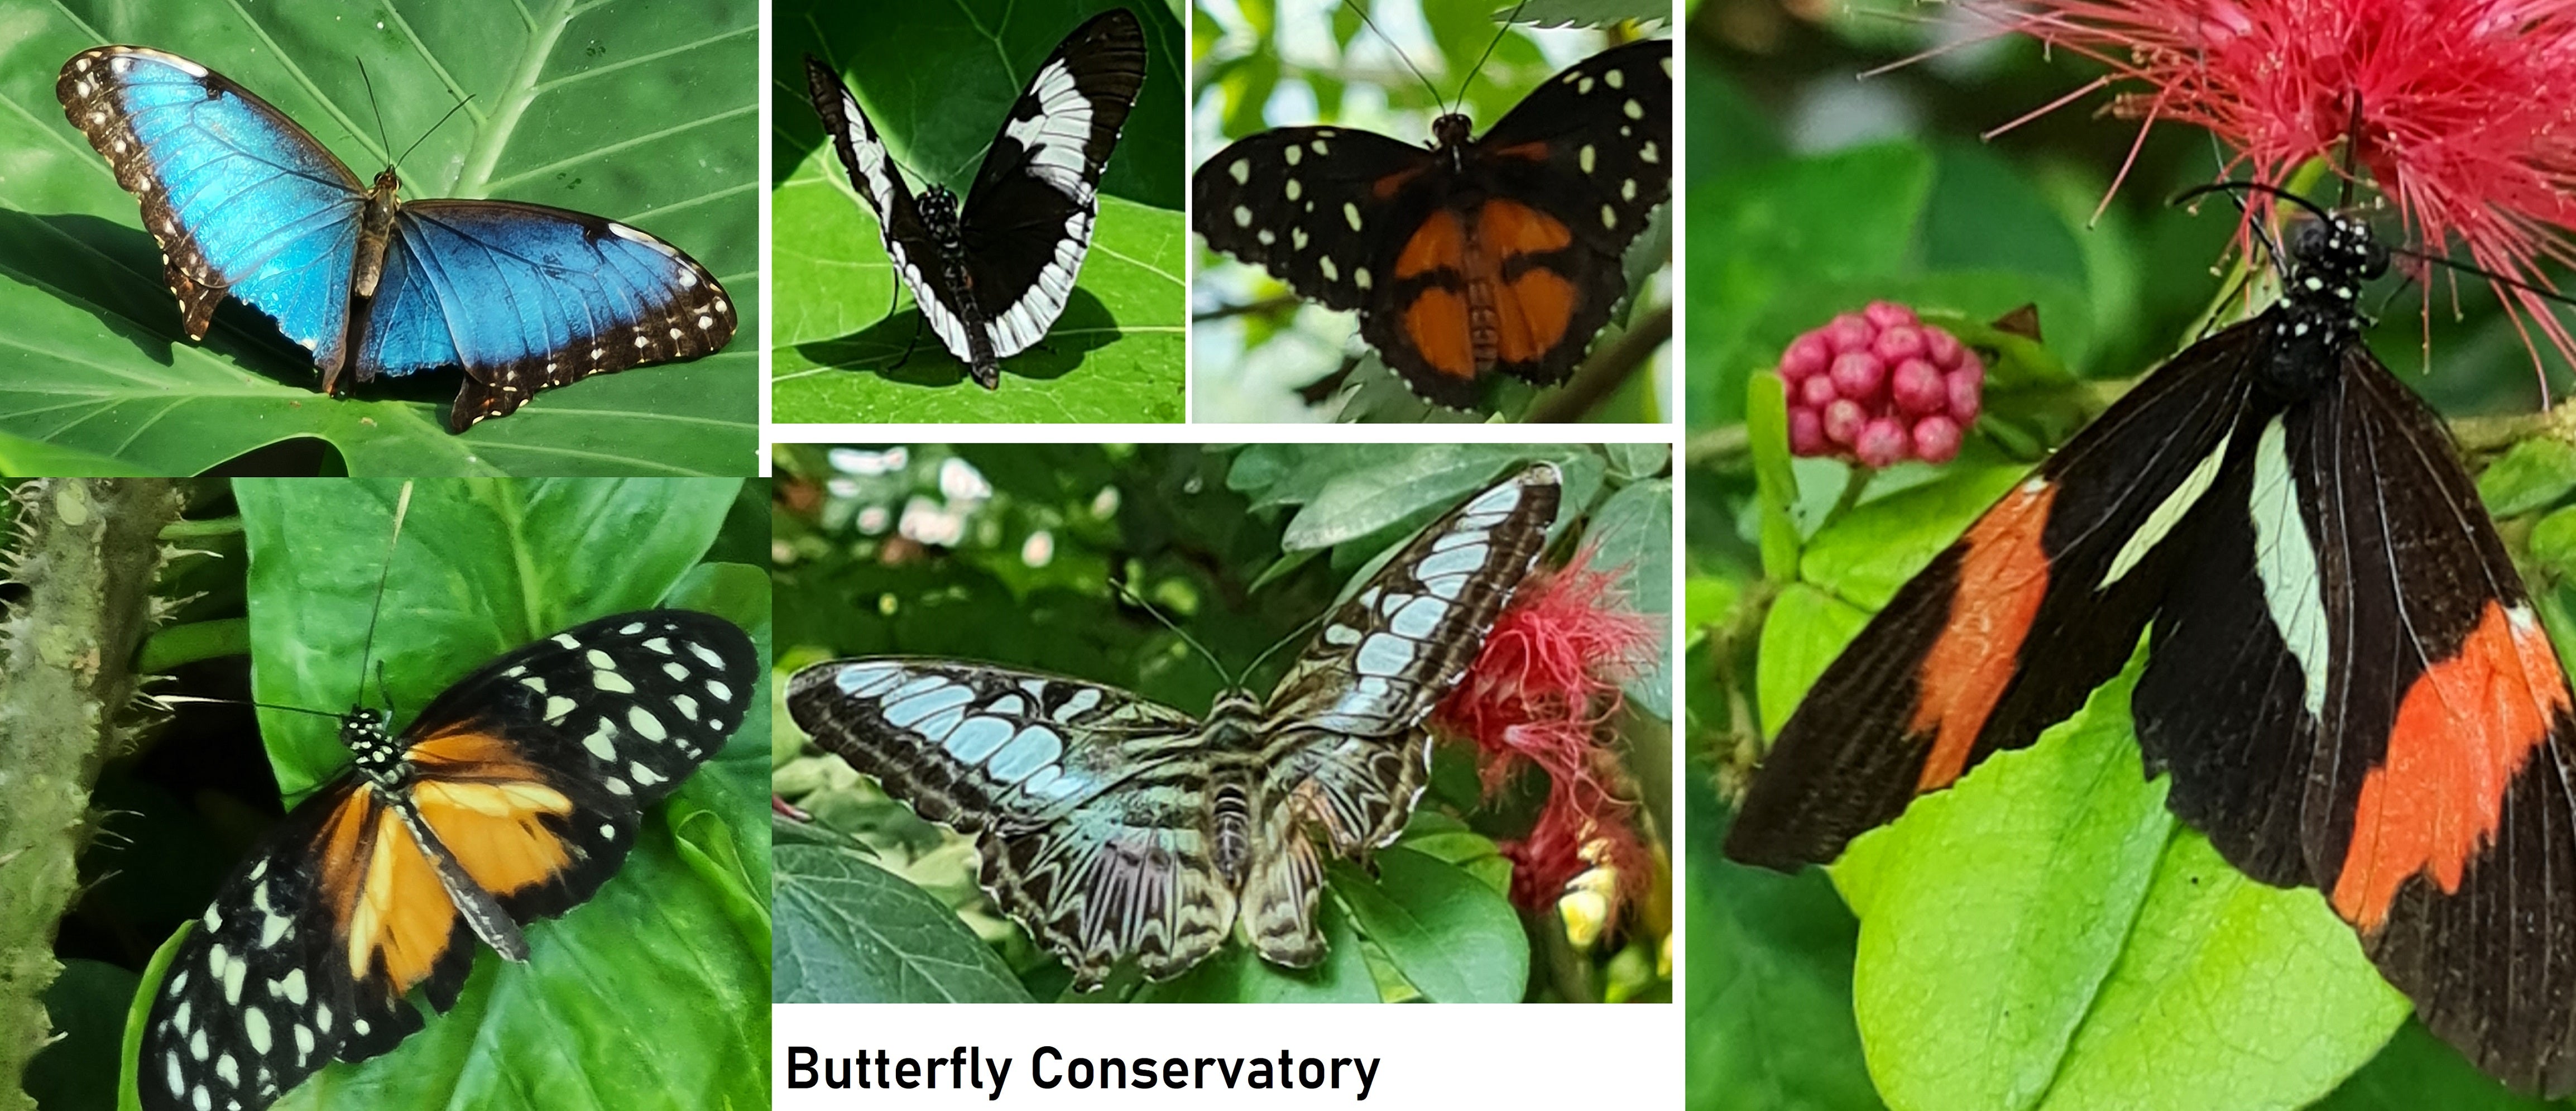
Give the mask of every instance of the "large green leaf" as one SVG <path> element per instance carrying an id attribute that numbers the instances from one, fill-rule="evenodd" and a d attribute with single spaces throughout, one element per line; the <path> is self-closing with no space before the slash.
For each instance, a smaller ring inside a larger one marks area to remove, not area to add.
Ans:
<path id="1" fill-rule="evenodd" d="M 400 0 L 359 14 L 330 1 L 143 5 L 71 0 L 19 12 L 0 52 L 0 149 L 11 151 L 0 177 L 0 314 L 11 322 L 0 352 L 0 431 L 99 455 L 154 473 L 195 473 L 262 446 L 306 436 L 326 441 L 353 474 L 745 474 L 757 464 L 756 5 L 748 0 L 544 0 L 528 5 Z M 228 301 L 203 343 L 187 340 L 137 203 L 64 116 L 52 90 L 59 67 L 76 51 L 110 41 L 171 49 L 218 70 L 290 115 L 364 177 L 418 140 L 400 164 L 406 197 L 503 198 L 557 205 L 632 223 L 687 251 L 726 284 L 741 323 L 729 350 L 694 362 L 599 376 L 543 395 L 518 413 L 451 437 L 442 423 L 461 372 L 446 370 L 359 386 L 355 400 L 320 397 L 310 359 L 254 308 Z"/>
<path id="2" fill-rule="evenodd" d="M 1069 304 L 1039 347 L 1005 360 L 1002 386 L 991 393 L 969 385 L 962 364 L 925 331 L 893 275 L 874 215 L 854 192 L 809 103 L 803 58 L 816 55 L 843 76 L 917 190 L 938 182 L 964 196 L 988 146 L 1029 73 L 1082 20 L 1117 3 L 1095 0 L 1008 4 L 1002 0 L 940 0 L 899 7 L 791 4 L 779 10 L 772 91 L 777 120 L 773 209 L 773 275 L 784 306 L 773 337 L 773 418 L 783 422 L 1170 422 L 1182 420 L 1184 329 L 1180 27 L 1159 4 L 1130 5 L 1142 22 L 1150 60 L 1146 81 L 1104 176 L 1094 238 Z"/>
<path id="3" fill-rule="evenodd" d="M 773 1001 L 786 1003 L 1029 1002 L 1029 994 L 988 946 L 940 901 L 849 848 L 829 844 L 822 833 L 779 832 L 774 899 L 780 944 L 774 967 Z"/>

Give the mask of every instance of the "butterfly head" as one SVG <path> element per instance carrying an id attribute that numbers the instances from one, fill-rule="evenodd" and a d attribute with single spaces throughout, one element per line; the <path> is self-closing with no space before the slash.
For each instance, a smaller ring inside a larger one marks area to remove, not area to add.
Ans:
<path id="1" fill-rule="evenodd" d="M 958 198 L 944 186 L 934 185 L 921 195 L 917 204 L 919 216 L 929 234 L 945 248 L 952 252 L 962 250 L 962 239 L 958 213 Z"/>
<path id="2" fill-rule="evenodd" d="M 1434 119 L 1432 126 L 1436 149 L 1449 150 L 1464 147 L 1472 137 L 1472 123 L 1469 117 L 1461 113 L 1446 113 Z"/>
<path id="3" fill-rule="evenodd" d="M 352 752 L 355 764 L 371 781 L 389 784 L 399 778 L 402 768 L 402 748 L 386 733 L 387 712 L 354 704 L 349 711 L 341 716 L 340 741 Z"/>
<path id="4" fill-rule="evenodd" d="M 2359 305 L 2362 283 L 2387 272 L 2390 253 L 2361 220 L 2327 212 L 2293 227 L 2287 247 L 2289 262 L 2282 304 L 2272 314 L 2271 377 L 2293 391 L 2303 393 L 2321 377 L 2340 373 L 2340 355 L 2359 340 L 2368 322 Z"/>

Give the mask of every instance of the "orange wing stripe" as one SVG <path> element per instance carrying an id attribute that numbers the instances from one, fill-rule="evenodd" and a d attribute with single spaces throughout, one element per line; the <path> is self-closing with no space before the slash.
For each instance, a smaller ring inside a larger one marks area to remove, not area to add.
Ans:
<path id="1" fill-rule="evenodd" d="M 357 886 L 332 893 L 347 910 L 346 925 L 348 968 L 353 979 L 364 983 L 371 963 L 380 963 L 390 983 L 389 994 L 397 998 L 428 977 L 452 939 L 456 912 L 428 861 L 398 815 L 390 808 L 369 806 L 372 815 L 354 821 L 345 814 L 340 820 L 371 827 L 371 843 Z M 342 832 L 334 829 L 331 842 L 341 844 Z"/>
<path id="2" fill-rule="evenodd" d="M 1466 233 L 1458 217 L 1446 209 L 1433 212 L 1407 241 L 1396 261 L 1395 277 L 1409 278 L 1446 269 L 1463 272 L 1465 263 Z"/>
<path id="3" fill-rule="evenodd" d="M 1501 361 L 1519 363 L 1536 361 L 1557 345 L 1568 327 L 1580 292 L 1556 272 L 1533 268 L 1516 281 L 1499 288 L 1496 307 L 1499 319 L 1497 351 Z"/>
<path id="4" fill-rule="evenodd" d="M 2025 483 L 1981 518 L 1962 539 L 1967 551 L 1961 563 L 1948 621 L 1919 668 L 1918 701 L 1908 729 L 1913 736 L 1932 735 L 1933 743 L 1917 785 L 1918 792 L 1947 787 L 1964 772 L 1977 739 L 2014 673 L 2020 649 L 2031 628 L 2049 583 L 2049 566 L 2040 540 L 2057 488 L 2045 482 Z"/>
<path id="5" fill-rule="evenodd" d="M 1464 379 L 1474 377 L 1476 368 L 1466 299 L 1445 289 L 1424 289 L 1404 311 L 1403 330 L 1426 364 L 1441 374 Z"/>
<path id="6" fill-rule="evenodd" d="M 2417 875 L 2428 875 L 2445 894 L 2457 892 L 2470 860 L 2493 843 L 2511 781 L 2546 741 L 2554 721 L 2570 711 L 2566 682 L 2544 630 L 2527 618 L 2518 621 L 2492 600 L 2455 657 L 2432 664 L 2403 694 L 2382 763 L 2365 776 L 2358 799 L 2352 837 L 2331 897 L 2337 912 L 2367 935 L 2382 927 L 2402 883 Z"/>
<path id="7" fill-rule="evenodd" d="M 536 782 L 465 782 L 421 778 L 413 788 L 412 796 L 425 821 L 478 885 L 501 896 L 553 878 L 572 864 L 569 846 L 540 820 L 546 815 L 569 816 L 574 807 L 569 799 L 552 787 Z"/>
<path id="8" fill-rule="evenodd" d="M 466 725 L 433 734 L 412 746 L 406 755 L 413 764 L 421 766 L 431 774 L 453 776 L 469 772 L 472 779 L 535 780 L 543 778 L 538 770 L 523 759 L 515 746 L 496 736 Z"/>
<path id="9" fill-rule="evenodd" d="M 1497 199 L 1485 202 L 1476 215 L 1476 239 L 1480 256 L 1498 268 L 1504 261 L 1519 255 L 1552 252 L 1569 246 L 1573 240 L 1570 230 L 1561 222 L 1546 214 L 1514 201 Z"/>
<path id="10" fill-rule="evenodd" d="M 1503 157 L 1543 162 L 1551 158 L 1551 149 L 1549 143 L 1543 140 L 1537 140 L 1507 147 L 1497 148 L 1484 152 L 1491 157 Z"/>

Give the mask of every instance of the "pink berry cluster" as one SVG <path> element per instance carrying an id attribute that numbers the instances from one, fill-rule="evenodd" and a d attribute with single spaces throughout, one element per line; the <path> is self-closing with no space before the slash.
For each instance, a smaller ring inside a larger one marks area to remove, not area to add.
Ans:
<path id="1" fill-rule="evenodd" d="M 1841 456 L 1872 467 L 1884 467 L 1911 457 L 1938 464 L 1953 459 L 1980 409 L 1984 368 L 1978 356 L 1949 333 L 1922 323 L 1910 307 L 1878 300 L 1856 313 L 1845 313 L 1789 343 L 1777 368 L 1786 388 L 1790 447 L 1799 456 Z"/>

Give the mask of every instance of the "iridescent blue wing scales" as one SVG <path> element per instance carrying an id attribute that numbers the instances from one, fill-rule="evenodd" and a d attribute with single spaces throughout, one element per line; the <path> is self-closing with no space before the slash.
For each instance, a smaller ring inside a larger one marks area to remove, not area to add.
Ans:
<path id="1" fill-rule="evenodd" d="M 342 361 L 359 214 L 367 191 L 342 163 L 285 115 L 216 72 L 176 55 L 140 47 L 106 46 L 81 52 L 63 65 L 56 91 L 69 119 L 110 164 L 120 185 L 140 198 L 145 225 L 160 243 L 169 287 L 179 300 L 187 335 L 202 340 L 216 305 L 229 295 L 253 305 L 277 321 L 285 335 L 313 352 L 318 366 L 334 370 Z"/>
<path id="2" fill-rule="evenodd" d="M 982 858 L 981 883 L 999 906 L 1071 967 L 1078 987 L 1097 986 L 1119 959 L 1132 953 L 1149 978 L 1173 976 L 1217 949 L 1232 925 L 1236 900 L 1217 866 L 1210 779 L 1200 725 L 1188 715 L 1110 687 L 1073 679 L 960 662 L 882 658 L 831 662 L 803 669 L 791 680 L 787 704 L 800 727 L 925 817 L 975 837 Z"/>
<path id="3" fill-rule="evenodd" d="M 539 390 L 565 385 L 588 375 L 699 357 L 722 349 L 735 333 L 735 309 L 713 277 L 683 252 L 646 233 L 602 217 L 517 202 L 429 200 L 402 205 L 354 365 L 360 381 L 451 365 L 463 366 L 466 378 L 449 416 L 452 431 L 511 412 Z"/>

